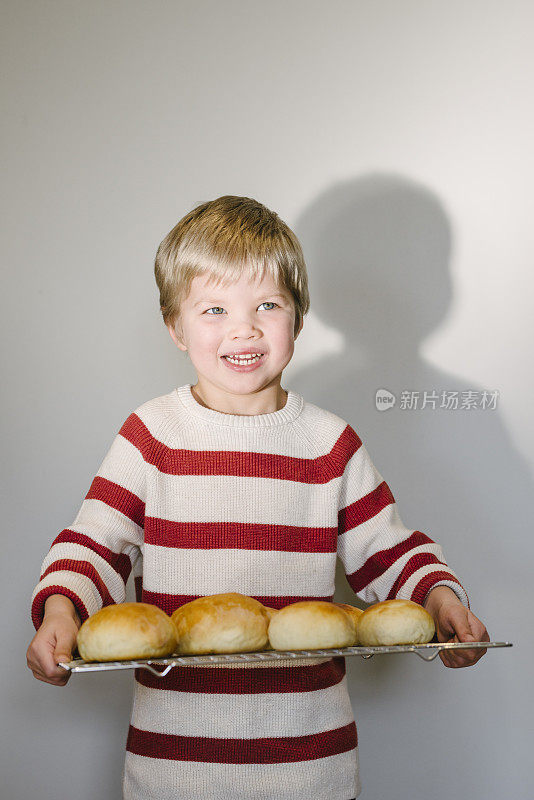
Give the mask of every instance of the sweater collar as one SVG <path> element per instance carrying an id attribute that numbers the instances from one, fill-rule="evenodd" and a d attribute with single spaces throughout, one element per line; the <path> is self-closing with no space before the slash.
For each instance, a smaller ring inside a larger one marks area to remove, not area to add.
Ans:
<path id="1" fill-rule="evenodd" d="M 285 406 L 281 409 L 270 413 L 251 415 L 237 415 L 220 412 L 201 405 L 194 397 L 191 391 L 192 384 L 188 383 L 178 387 L 175 391 L 178 398 L 187 410 L 196 417 L 208 422 L 218 425 L 237 428 L 248 428 L 269 427 L 293 421 L 301 413 L 304 402 L 303 397 L 289 388 Z"/>

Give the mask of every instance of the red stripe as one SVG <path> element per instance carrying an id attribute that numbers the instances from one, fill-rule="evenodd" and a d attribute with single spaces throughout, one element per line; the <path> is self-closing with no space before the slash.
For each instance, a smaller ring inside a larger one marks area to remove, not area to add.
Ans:
<path id="1" fill-rule="evenodd" d="M 416 586 L 413 591 L 410 599 L 415 602 L 422 604 L 433 585 L 439 581 L 446 580 L 455 583 L 463 589 L 463 587 L 455 577 L 446 571 L 437 571 L 426 575 Z"/>
<path id="2" fill-rule="evenodd" d="M 362 442 L 360 438 L 350 425 L 347 425 L 333 447 L 329 455 L 329 459 L 333 465 L 332 469 L 335 470 L 336 477 L 342 475 L 348 462 L 358 450 L 362 446 Z"/>
<path id="3" fill-rule="evenodd" d="M 389 486 L 384 481 L 373 490 L 363 497 L 357 500 L 348 506 L 340 510 L 338 514 L 338 530 L 340 534 L 352 529 L 374 517 L 387 506 L 395 502 Z"/>
<path id="4" fill-rule="evenodd" d="M 148 757 L 172 760 L 218 763 L 250 764 L 265 764 L 295 762 L 319 759 L 349 751 L 357 747 L 357 735 L 355 723 L 351 722 L 347 725 L 330 731 L 297 737 L 286 737 L 243 739 L 231 739 L 200 737 L 190 737 L 144 731 L 130 725 L 126 748 L 129 752 Z"/>
<path id="5" fill-rule="evenodd" d="M 428 553 L 418 553 L 408 560 L 390 590 L 387 599 L 395 599 L 402 585 L 419 569 L 430 564 L 439 564 L 446 567 L 446 563 L 438 559 L 434 554 Z"/>
<path id="6" fill-rule="evenodd" d="M 44 606 L 48 597 L 57 594 L 61 594 L 69 598 L 75 606 L 81 621 L 84 622 L 89 616 L 86 606 L 79 597 L 71 590 L 59 585 L 50 585 L 37 593 L 32 604 L 31 613 L 32 622 L 37 631 L 42 623 L 44 615 Z"/>
<path id="7" fill-rule="evenodd" d="M 129 557 L 123 553 L 117 553 L 102 545 L 96 542 L 88 536 L 65 528 L 56 538 L 51 546 L 62 543 L 73 543 L 85 546 L 99 555 L 106 560 L 109 564 L 121 577 L 126 583 L 132 568 L 132 564 Z"/>
<path id="8" fill-rule="evenodd" d="M 156 605 L 170 616 L 179 607 L 204 595 L 175 595 L 153 592 L 143 589 L 142 602 L 144 602 Z M 333 596 L 254 596 L 254 598 L 266 606 L 279 609 L 294 602 L 310 600 L 332 601 Z"/>
<path id="9" fill-rule="evenodd" d="M 68 570 L 85 576 L 91 580 L 97 589 L 104 605 L 109 605 L 115 603 L 106 586 L 93 564 L 88 561 L 64 558 L 52 562 L 40 577 L 41 580 L 50 573 L 61 570 Z"/>
<path id="10" fill-rule="evenodd" d="M 138 416 L 133 412 L 126 420 L 119 431 L 120 435 L 130 442 L 133 446 L 137 448 L 145 461 L 149 460 L 151 453 L 159 447 L 166 447 L 160 442 L 154 438 L 146 426 Z"/>
<path id="11" fill-rule="evenodd" d="M 358 593 L 372 581 L 384 573 L 399 557 L 408 552 L 413 548 L 424 544 L 433 543 L 432 540 L 423 533 L 419 531 L 414 531 L 407 539 L 390 548 L 379 551 L 371 556 L 360 569 L 351 574 L 347 574 L 347 579 L 354 592 Z"/>
<path id="12" fill-rule="evenodd" d="M 135 669 L 135 678 L 143 686 L 154 689 L 210 694 L 247 694 L 304 692 L 325 689 L 337 684 L 342 680 L 345 674 L 345 658 L 337 657 L 321 664 L 289 667 L 259 667 L 255 668 L 239 667 L 234 668 L 220 667 L 174 667 L 164 678 L 158 678 L 145 669 Z"/>
<path id="13" fill-rule="evenodd" d="M 333 527 L 319 528 L 255 523 L 224 522 L 186 522 L 172 521 L 148 516 L 145 520 L 145 544 L 167 547 L 197 549 L 235 548 L 243 550 L 263 550 L 308 553 L 332 553 L 337 551 L 337 528 Z"/>
<path id="14" fill-rule="evenodd" d="M 139 526 L 143 527 L 145 508 L 144 502 L 135 494 L 121 486 L 109 480 L 97 475 L 93 480 L 86 499 L 98 499 L 126 516 Z"/>
<path id="15" fill-rule="evenodd" d="M 291 457 L 272 453 L 237 451 L 213 451 L 170 448 L 154 438 L 142 421 L 133 413 L 125 422 L 119 433 L 137 448 L 146 462 L 154 466 L 162 473 L 174 475 L 226 475 L 230 476 L 272 478 L 287 480 L 308 484 L 319 484 L 326 483 L 342 475 L 348 461 L 361 445 L 361 440 L 348 424 L 329 453 L 312 459 Z"/>

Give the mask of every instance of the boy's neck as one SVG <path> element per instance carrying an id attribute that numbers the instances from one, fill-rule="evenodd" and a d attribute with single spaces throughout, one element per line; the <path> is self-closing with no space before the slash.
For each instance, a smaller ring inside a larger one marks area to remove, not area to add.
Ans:
<path id="1" fill-rule="evenodd" d="M 196 401 L 204 407 L 226 414 L 250 416 L 254 415 L 272 413 L 281 409 L 286 405 L 288 394 L 281 386 L 269 387 L 262 392 L 246 395 L 231 395 L 227 393 L 219 393 L 208 390 L 198 383 L 191 386 L 191 391 Z"/>

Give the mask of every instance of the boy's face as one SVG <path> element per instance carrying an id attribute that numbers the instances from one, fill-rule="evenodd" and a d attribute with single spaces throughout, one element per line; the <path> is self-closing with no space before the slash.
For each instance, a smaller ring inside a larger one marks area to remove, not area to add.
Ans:
<path id="1" fill-rule="evenodd" d="M 280 384 L 282 371 L 290 361 L 294 351 L 294 304 L 290 295 L 269 277 L 253 283 L 247 274 L 226 288 L 209 281 L 209 276 L 197 276 L 192 282 L 189 297 L 182 303 L 180 319 L 175 327 L 169 325 L 169 333 L 179 348 L 188 352 L 198 376 L 197 389 L 200 395 L 211 407 L 225 409 L 239 396 L 254 395 L 262 397 L 267 403 L 280 396 Z M 225 356 L 244 353 L 259 353 L 261 357 L 248 364 L 232 364 Z"/>

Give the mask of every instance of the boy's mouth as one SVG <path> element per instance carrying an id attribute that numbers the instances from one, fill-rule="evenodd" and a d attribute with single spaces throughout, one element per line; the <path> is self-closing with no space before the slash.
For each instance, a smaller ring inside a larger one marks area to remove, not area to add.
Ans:
<path id="1" fill-rule="evenodd" d="M 247 370 L 255 368 L 262 360 L 266 354 L 260 353 L 250 354 L 238 356 L 226 355 L 221 358 L 232 368 L 240 370 Z"/>

